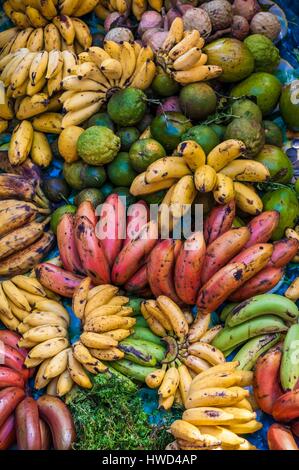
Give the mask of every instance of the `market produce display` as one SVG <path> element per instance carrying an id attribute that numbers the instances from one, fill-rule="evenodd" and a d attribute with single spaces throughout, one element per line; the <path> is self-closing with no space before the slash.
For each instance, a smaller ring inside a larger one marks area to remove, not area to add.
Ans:
<path id="1" fill-rule="evenodd" d="M 257 450 L 299 450 L 298 302 L 299 298 L 298 105 L 298 56 L 290 34 L 295 27 L 286 4 L 281 8 L 271 0 L 164 1 L 160 0 L 5 0 L 1 9 L 0 52 L 0 358 L 0 449 L 41 450 Z"/>

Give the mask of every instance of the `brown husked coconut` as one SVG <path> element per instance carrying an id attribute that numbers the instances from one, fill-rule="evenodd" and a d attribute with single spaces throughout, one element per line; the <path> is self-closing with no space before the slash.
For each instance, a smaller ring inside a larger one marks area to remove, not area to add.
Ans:
<path id="1" fill-rule="evenodd" d="M 262 34 L 264 35 L 273 41 L 279 36 L 281 30 L 281 26 L 277 17 L 273 14 L 269 12 L 258 12 L 253 18 L 250 24 L 250 27 L 252 34 Z"/>
<path id="2" fill-rule="evenodd" d="M 184 29 L 189 31 L 194 30 L 198 30 L 203 38 L 207 38 L 211 34 L 212 30 L 212 25 L 211 21 L 207 12 L 200 8 L 193 8 L 188 10 L 187 10 L 183 16 Z"/>
<path id="3" fill-rule="evenodd" d="M 233 22 L 231 28 L 231 32 L 233 37 L 237 39 L 242 40 L 246 38 L 249 34 L 250 30 L 250 26 L 248 21 L 244 17 L 236 15 L 233 18 Z"/>
<path id="4" fill-rule="evenodd" d="M 215 31 L 222 30 L 228 28 L 232 24 L 233 16 L 233 12 L 232 5 L 226 0 L 213 0 L 209 2 L 202 4 L 201 7 L 203 9 L 207 12 L 212 23 L 213 29 Z"/>
<path id="5" fill-rule="evenodd" d="M 117 27 L 112 29 L 105 35 L 105 40 L 111 40 L 115 42 L 120 43 L 126 41 L 134 41 L 134 37 L 131 31 L 127 28 L 119 27 Z"/>
<path id="6" fill-rule="evenodd" d="M 261 9 L 257 1 L 258 0 L 234 0 L 233 7 L 233 9 L 234 15 L 241 16 L 245 18 L 249 21 L 253 18 L 253 16 L 261 10 Z"/>

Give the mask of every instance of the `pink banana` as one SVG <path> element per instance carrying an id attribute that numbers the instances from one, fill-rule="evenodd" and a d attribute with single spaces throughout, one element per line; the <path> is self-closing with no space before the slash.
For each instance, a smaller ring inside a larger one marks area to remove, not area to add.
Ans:
<path id="1" fill-rule="evenodd" d="M 228 204 L 222 205 L 217 206 L 212 209 L 207 217 L 204 222 L 204 238 L 207 245 L 211 243 L 217 238 L 231 228 L 235 215 L 236 208 L 235 201 L 231 200 Z"/>
<path id="2" fill-rule="evenodd" d="M 101 242 L 101 245 L 105 253 L 109 266 L 112 266 L 122 247 L 125 235 L 126 219 L 126 209 L 118 194 L 110 194 L 103 205 L 100 212 L 100 219 L 96 227 L 96 232 Z"/>
<path id="3" fill-rule="evenodd" d="M 79 206 L 76 213 L 76 218 L 79 218 L 83 216 L 87 217 L 95 228 L 97 222 L 97 218 L 95 209 L 90 201 L 83 201 Z"/>
<path id="4" fill-rule="evenodd" d="M 273 252 L 268 265 L 276 268 L 283 267 L 291 261 L 297 253 L 299 248 L 299 244 L 297 240 L 293 238 L 284 238 L 280 240 L 273 243 Z"/>
<path id="5" fill-rule="evenodd" d="M 244 248 L 247 248 L 257 243 L 264 243 L 268 241 L 279 222 L 279 218 L 280 216 L 278 211 L 265 211 L 255 217 L 249 222 L 247 226 L 250 232 L 250 237 L 246 244 Z"/>
<path id="6" fill-rule="evenodd" d="M 59 223 L 57 229 L 57 241 L 61 260 L 63 265 L 65 269 L 76 274 L 80 274 L 85 273 L 81 263 L 77 249 L 75 240 L 74 225 L 74 218 L 72 214 L 67 213 L 64 214 Z"/>
<path id="7" fill-rule="evenodd" d="M 125 246 L 128 244 L 130 240 L 136 237 L 142 228 L 149 220 L 149 210 L 148 206 L 145 201 L 141 200 L 136 203 L 131 205 L 128 209 L 126 224 L 126 231 L 127 235 L 123 245 Z"/>
<path id="8" fill-rule="evenodd" d="M 72 298 L 75 288 L 79 285 L 82 280 L 82 278 L 59 267 L 50 263 L 41 263 L 35 268 L 36 276 L 43 286 L 62 296 Z"/>
<path id="9" fill-rule="evenodd" d="M 124 286 L 125 290 L 129 292 L 137 292 L 144 289 L 148 284 L 147 268 L 147 264 L 144 264 L 126 283 Z"/>
<path id="10" fill-rule="evenodd" d="M 256 295 L 265 293 L 274 288 L 278 283 L 281 279 L 283 275 L 283 269 L 269 266 L 263 269 L 257 274 L 246 282 L 235 292 L 228 299 L 233 302 L 240 302 L 244 300 L 248 299 Z"/>

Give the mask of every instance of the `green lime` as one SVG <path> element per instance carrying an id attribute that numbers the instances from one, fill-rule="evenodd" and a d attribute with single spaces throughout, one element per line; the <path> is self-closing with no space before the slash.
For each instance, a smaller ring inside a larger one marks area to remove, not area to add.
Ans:
<path id="1" fill-rule="evenodd" d="M 64 214 L 68 213 L 75 214 L 77 209 L 76 205 L 72 205 L 68 204 L 69 205 L 63 205 L 58 208 L 52 213 L 50 225 L 51 226 L 51 230 L 56 234 L 58 225 L 60 220 Z"/>
<path id="2" fill-rule="evenodd" d="M 114 186 L 109 182 L 105 182 L 101 188 L 101 191 L 105 199 L 111 194 L 114 192 Z"/>
<path id="3" fill-rule="evenodd" d="M 180 88 L 179 84 L 160 68 L 158 72 L 151 85 L 152 90 L 158 95 L 164 97 L 168 97 L 177 94 Z"/>
<path id="4" fill-rule="evenodd" d="M 226 126 L 222 125 L 214 124 L 210 124 L 209 126 L 217 135 L 220 141 L 220 142 L 224 141 L 226 129 Z"/>
<path id="5" fill-rule="evenodd" d="M 100 188 L 106 180 L 106 172 L 104 167 L 100 166 L 98 166 L 84 165 L 81 172 L 81 177 L 85 188 L 93 187 L 96 188 Z"/>
<path id="6" fill-rule="evenodd" d="M 280 101 L 280 111 L 284 120 L 286 124 L 291 130 L 295 131 L 299 131 L 299 89 L 298 80 L 295 80 L 283 88 Z"/>
<path id="7" fill-rule="evenodd" d="M 126 88 L 128 89 L 121 90 L 115 93 L 110 99 L 107 106 L 107 110 L 110 117 L 115 123 L 121 126 L 131 126 L 137 124 L 143 117 L 146 111 L 146 105 L 147 97 L 143 91 L 135 88 Z"/>
<path id="8" fill-rule="evenodd" d="M 63 166 L 63 174 L 66 181 L 70 187 L 77 190 L 81 190 L 90 187 L 101 187 L 106 179 L 106 173 L 104 168 L 102 167 L 88 165 L 81 161 L 75 161 L 77 162 L 69 163 L 65 162 Z"/>
<path id="9" fill-rule="evenodd" d="M 233 103 L 231 111 L 232 113 L 235 117 L 242 118 L 253 119 L 260 122 L 262 121 L 262 113 L 259 107 L 252 101 L 248 99 L 239 99 Z"/>
<path id="10" fill-rule="evenodd" d="M 206 117 L 215 112 L 217 104 L 217 98 L 215 93 L 213 89 L 209 85 L 205 83 L 200 82 L 198 83 L 194 83 L 187 85 L 181 89 L 179 99 L 181 108 L 183 113 L 188 117 L 193 120 L 204 120 Z"/>
<path id="11" fill-rule="evenodd" d="M 106 127 L 100 126 L 92 126 L 85 130 L 79 137 L 77 143 L 77 150 L 79 157 L 83 159 L 87 163 L 91 165 L 101 166 L 112 161 L 120 149 L 120 138 L 114 134 L 112 130 Z"/>
<path id="12" fill-rule="evenodd" d="M 167 191 L 168 190 L 161 190 L 154 193 L 146 195 L 143 195 L 142 198 L 147 204 L 160 204 L 162 201 Z"/>
<path id="13" fill-rule="evenodd" d="M 87 127 L 97 126 L 101 126 L 110 128 L 113 132 L 115 129 L 114 124 L 112 120 L 110 118 L 108 114 L 109 113 L 98 113 L 94 115 L 88 120 L 88 123 Z"/>
<path id="14" fill-rule="evenodd" d="M 185 132 L 182 136 L 181 141 L 188 140 L 193 140 L 197 142 L 203 149 L 207 156 L 213 148 L 217 146 L 220 142 L 219 138 L 217 134 L 212 127 L 205 125 L 199 125 L 193 127 Z"/>
<path id="15" fill-rule="evenodd" d="M 126 152 L 130 150 L 130 148 L 134 142 L 138 140 L 140 133 L 138 129 L 134 127 L 125 127 L 119 129 L 116 134 L 120 137 L 121 141 L 121 151 L 122 151 Z"/>
<path id="16" fill-rule="evenodd" d="M 82 202 L 86 201 L 90 201 L 93 205 L 95 209 L 99 204 L 103 203 L 105 199 L 103 194 L 101 190 L 97 188 L 86 188 L 76 195 L 75 199 L 75 203 L 78 207 Z"/>
<path id="17" fill-rule="evenodd" d="M 72 188 L 78 190 L 84 189 L 85 187 L 83 180 L 82 182 L 81 173 L 84 163 L 81 161 L 75 161 L 77 162 L 70 163 L 64 162 L 63 167 L 63 175 L 68 185 Z"/>
<path id="18" fill-rule="evenodd" d="M 137 174 L 134 169 L 129 158 L 129 154 L 126 152 L 120 152 L 116 157 L 113 162 L 108 165 L 107 170 L 108 176 L 111 182 L 116 186 L 130 186 Z"/>
<path id="19" fill-rule="evenodd" d="M 260 121 L 244 118 L 246 117 L 242 117 L 233 119 L 231 123 L 227 127 L 225 135 L 225 139 L 235 139 L 240 140 L 245 143 L 247 155 L 250 159 L 251 158 L 258 154 L 262 149 L 265 143 L 265 134 L 264 130 Z"/>
<path id="20" fill-rule="evenodd" d="M 156 140 L 149 138 L 147 139 L 142 139 L 135 142 L 131 147 L 129 153 L 129 157 L 132 167 L 139 173 L 145 171 L 150 164 L 157 160 L 166 156 L 166 152 L 160 143 Z"/>
<path id="21" fill-rule="evenodd" d="M 152 122 L 150 128 L 151 133 L 152 137 L 158 141 L 164 147 L 167 152 L 173 152 L 178 145 L 182 139 L 182 136 L 192 125 L 189 119 L 184 115 L 180 113 L 174 112 L 167 112 L 155 117 Z"/>
<path id="22" fill-rule="evenodd" d="M 277 240 L 281 239 L 284 235 L 285 229 L 289 227 L 293 228 L 295 225 L 299 215 L 299 205 L 296 192 L 286 186 L 282 186 L 279 189 L 265 193 L 262 198 L 264 207 L 264 211 L 269 211 L 275 210 L 279 212 L 280 216 L 278 225 L 272 235 L 272 240 Z"/>
<path id="23" fill-rule="evenodd" d="M 262 125 L 265 131 L 266 144 L 274 145 L 280 147 L 283 145 L 283 135 L 281 130 L 279 126 L 272 121 L 266 120 L 262 122 Z"/>
<path id="24" fill-rule="evenodd" d="M 136 198 L 130 193 L 129 188 L 125 187 L 116 187 L 115 189 L 114 187 L 113 193 L 115 193 L 119 195 L 119 196 L 123 196 L 126 197 L 126 206 L 128 207 L 136 202 Z"/>
<path id="25" fill-rule="evenodd" d="M 293 176 L 293 168 L 289 159 L 282 149 L 278 147 L 271 145 L 265 145 L 258 155 L 254 159 L 258 161 L 267 167 L 270 173 L 271 180 L 282 184 L 289 183 Z"/>

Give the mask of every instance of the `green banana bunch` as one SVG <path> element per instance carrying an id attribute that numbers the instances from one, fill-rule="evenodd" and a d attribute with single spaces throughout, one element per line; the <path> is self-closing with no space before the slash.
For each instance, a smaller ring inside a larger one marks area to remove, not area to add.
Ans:
<path id="1" fill-rule="evenodd" d="M 145 382 L 145 380 L 148 374 L 152 373 L 157 369 L 154 367 L 148 367 L 140 365 L 126 359 L 124 359 L 117 361 L 113 362 L 113 368 L 119 372 L 134 380 L 141 382 Z"/>
<path id="2" fill-rule="evenodd" d="M 150 329 L 142 326 L 136 326 L 138 327 L 134 327 L 134 333 L 130 335 L 130 339 L 143 340 L 162 346 L 164 344 L 163 343 L 160 337 L 156 336 Z"/>
<path id="3" fill-rule="evenodd" d="M 166 352 L 164 347 L 148 341 L 141 339 L 133 339 L 129 338 L 124 340 L 119 343 L 119 349 L 125 353 L 125 359 L 129 360 L 137 364 L 147 366 L 155 366 L 159 362 L 163 360 Z"/>
<path id="4" fill-rule="evenodd" d="M 284 340 L 282 358 L 280 370 L 280 379 L 282 387 L 286 391 L 293 390 L 299 378 L 299 324 L 295 324 L 290 327 Z"/>
<path id="5" fill-rule="evenodd" d="M 225 326 L 216 336 L 211 344 L 222 351 L 227 351 L 236 347 L 254 337 L 263 334 L 276 333 L 286 331 L 288 328 L 284 322 L 279 317 L 272 315 L 264 315 L 253 319 L 232 327 Z"/>
<path id="6" fill-rule="evenodd" d="M 284 321 L 293 323 L 297 321 L 299 314 L 298 308 L 292 300 L 277 294 L 264 294 L 255 296 L 248 300 L 236 305 L 231 309 L 228 305 L 224 314 L 226 317 L 226 326 L 233 327 L 254 318 L 270 314 L 280 317 Z"/>
<path id="7" fill-rule="evenodd" d="M 239 365 L 237 369 L 249 371 L 253 368 L 259 356 L 264 353 L 278 342 L 281 338 L 281 334 L 277 333 L 272 334 L 268 334 L 257 336 L 248 341 L 237 353 L 234 358 L 234 361 L 239 361 Z"/>

